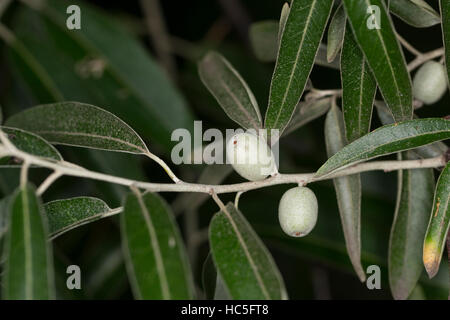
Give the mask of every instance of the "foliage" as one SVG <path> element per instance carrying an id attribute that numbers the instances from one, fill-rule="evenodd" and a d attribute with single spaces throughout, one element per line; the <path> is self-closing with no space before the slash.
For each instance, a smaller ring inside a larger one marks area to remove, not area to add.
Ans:
<path id="1" fill-rule="evenodd" d="M 0 239 L 1 299 L 85 299 L 96 298 L 175 299 L 288 299 L 315 297 L 311 275 L 319 268 L 345 288 L 348 272 L 359 288 L 350 296 L 373 298 L 364 285 L 368 265 L 381 266 L 383 285 L 396 300 L 420 297 L 446 299 L 450 287 L 443 257 L 450 226 L 450 181 L 449 152 L 445 141 L 450 139 L 449 95 L 429 107 L 413 96 L 411 81 L 414 70 L 432 59 L 445 64 L 450 75 L 450 1 L 440 0 L 440 6 L 421 0 L 392 0 L 388 6 L 384 0 L 294 0 L 278 5 L 279 15 L 247 26 L 251 56 L 229 39 L 223 43 L 187 42 L 162 33 L 151 39 L 159 62 L 136 36 L 143 25 L 135 17 L 112 15 L 81 1 L 82 30 L 69 30 L 66 25 L 68 1 L 46 0 L 39 5 L 33 0 L 14 3 L 0 16 L 0 39 L 4 42 L 1 59 L 7 70 L 8 90 L 1 88 L 0 137 Z M 192 131 L 194 115 L 208 127 L 278 130 L 280 151 L 279 173 L 260 181 L 244 183 L 229 165 L 174 166 L 167 160 L 173 146 L 171 133 L 180 127 Z M 317 194 L 320 212 L 316 228 L 304 238 L 290 238 L 282 232 L 276 217 L 280 196 L 293 184 L 310 186 Z M 399 35 L 405 30 L 414 31 L 444 32 L 437 49 L 422 54 Z M 78 293 L 66 289 L 66 266 L 80 263 L 87 287 Z M 157 41 L 170 42 L 171 51 L 160 53 Z M 168 59 L 178 66 L 174 75 L 167 65 Z M 396 178 L 374 170 L 397 171 Z M 225 205 L 221 199 L 233 200 L 226 194 L 236 194 L 234 200 Z M 431 279 L 421 277 L 425 269 Z M 333 87 L 319 90 L 315 85 Z M 379 16 L 370 11 L 378 7 Z"/>

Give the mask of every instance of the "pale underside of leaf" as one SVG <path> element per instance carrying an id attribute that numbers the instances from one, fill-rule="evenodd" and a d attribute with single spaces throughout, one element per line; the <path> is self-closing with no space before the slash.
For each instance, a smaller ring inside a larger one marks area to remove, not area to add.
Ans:
<path id="1" fill-rule="evenodd" d="M 215 52 L 209 52 L 202 60 L 199 64 L 199 72 L 201 80 L 218 102 L 230 118 L 246 129 L 251 128 L 257 130 L 262 128 L 262 119 L 260 114 L 259 107 L 253 94 L 244 80 L 229 62 L 222 56 Z"/>
<path id="2" fill-rule="evenodd" d="M 429 5 L 423 0 L 396 0 L 390 2 L 390 11 L 404 21 L 409 24 L 415 27 L 422 28 L 430 27 L 440 23 L 440 17 L 438 13 Z"/>
<path id="3" fill-rule="evenodd" d="M 361 263 L 361 195 L 361 183 L 359 174 L 332 179 L 335 187 L 341 221 L 343 228 L 346 245 L 349 256 L 353 266 L 360 280 L 365 282 L 365 273 Z M 330 157 L 344 147 L 347 143 L 345 136 L 345 131 L 342 113 L 335 105 L 328 113 L 325 124 L 325 136 L 328 156 Z"/>
<path id="4" fill-rule="evenodd" d="M 336 56 L 338 55 L 339 51 L 342 47 L 344 39 L 345 27 L 347 18 L 346 15 L 345 10 L 342 3 L 337 9 L 330 23 L 328 33 L 327 56 L 327 61 L 330 63 L 335 60 Z"/>

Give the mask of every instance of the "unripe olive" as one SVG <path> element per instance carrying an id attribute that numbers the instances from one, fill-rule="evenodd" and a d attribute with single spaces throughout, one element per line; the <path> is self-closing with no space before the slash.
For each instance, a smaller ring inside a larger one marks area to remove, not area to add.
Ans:
<path id="1" fill-rule="evenodd" d="M 280 201 L 278 215 L 280 224 L 282 229 L 287 235 L 295 237 L 302 237 L 310 233 L 317 221 L 318 209 L 318 204 L 317 199 L 313 191 L 306 187 L 296 187 L 291 189 L 290 189 L 284 193 Z"/>
<path id="2" fill-rule="evenodd" d="M 416 98 L 426 104 L 433 104 L 442 98 L 445 93 L 447 89 L 447 78 L 445 69 L 443 65 L 437 62 L 433 61 L 428 61 L 420 67 L 414 77 L 413 84 L 413 93 Z"/>
<path id="3" fill-rule="evenodd" d="M 252 181 L 256 181 L 265 179 L 269 175 L 276 173 L 277 169 L 272 151 L 263 138 L 251 133 L 246 132 L 236 134 L 227 142 L 227 159 L 237 173 L 246 179 Z"/>

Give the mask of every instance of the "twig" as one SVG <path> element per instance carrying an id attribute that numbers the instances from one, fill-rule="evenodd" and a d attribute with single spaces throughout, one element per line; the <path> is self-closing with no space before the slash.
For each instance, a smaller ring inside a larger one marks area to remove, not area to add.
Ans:
<path id="1" fill-rule="evenodd" d="M 20 176 L 20 184 L 21 188 L 25 188 L 26 185 L 28 180 L 28 171 L 30 164 L 28 161 L 24 160 L 24 161 L 21 167 Z"/>
<path id="2" fill-rule="evenodd" d="M 55 182 L 58 178 L 62 176 L 61 172 L 57 171 L 55 171 L 47 177 L 38 188 L 36 192 L 38 196 L 40 196 L 47 190 L 49 186 Z"/>
<path id="3" fill-rule="evenodd" d="M 400 43 L 409 51 L 416 56 L 421 56 L 423 55 L 422 52 L 421 52 L 414 47 L 400 35 L 397 32 L 396 35 Z"/>
<path id="4" fill-rule="evenodd" d="M 444 54 L 444 48 L 440 48 L 420 55 L 416 57 L 416 58 L 408 64 L 407 68 L 410 73 L 412 71 L 424 63 L 435 58 L 440 57 Z"/>
<path id="5" fill-rule="evenodd" d="M 230 193 L 253 190 L 274 185 L 287 184 L 306 184 L 317 181 L 325 180 L 352 174 L 377 170 L 381 170 L 386 172 L 404 169 L 427 168 L 433 168 L 445 166 L 445 161 L 444 157 L 438 157 L 426 159 L 395 161 L 377 161 L 362 163 L 343 169 L 322 177 L 314 177 L 315 173 L 295 174 L 280 174 L 261 181 L 249 182 L 225 185 L 214 185 L 190 183 L 185 182 L 176 184 L 170 183 L 153 183 L 134 180 L 110 175 L 89 170 L 63 162 L 55 162 L 28 154 L 17 149 L 13 146 L 14 149 L 7 149 L 7 155 L 16 157 L 32 165 L 43 167 L 57 171 L 64 175 L 103 181 L 130 187 L 133 185 L 138 188 L 153 192 L 187 192 L 215 194 Z"/>
<path id="6" fill-rule="evenodd" d="M 235 201 L 234 203 L 236 208 L 238 208 L 239 202 L 241 196 L 244 192 L 245 191 L 240 191 L 236 193 Z"/>
<path id="7" fill-rule="evenodd" d="M 147 150 L 144 154 L 151 159 L 160 165 L 174 182 L 177 183 L 182 183 L 182 181 L 177 177 L 166 163 L 160 158 L 152 153 L 148 151 Z"/>

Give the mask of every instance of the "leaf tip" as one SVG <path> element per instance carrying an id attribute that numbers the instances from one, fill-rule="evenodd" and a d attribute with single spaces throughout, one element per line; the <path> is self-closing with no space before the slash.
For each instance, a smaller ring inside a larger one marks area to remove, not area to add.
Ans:
<path id="1" fill-rule="evenodd" d="M 426 241 L 424 245 L 423 254 L 423 262 L 427 273 L 429 277 L 429 278 L 433 278 L 437 273 L 439 269 L 439 265 L 440 259 L 438 253 L 439 252 L 438 247 L 435 241 Z"/>

